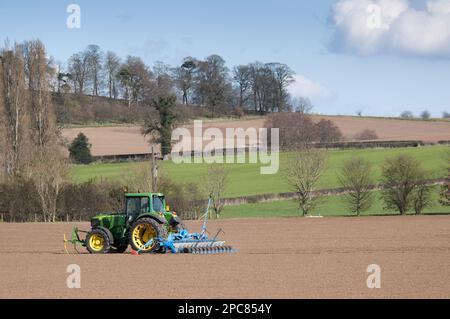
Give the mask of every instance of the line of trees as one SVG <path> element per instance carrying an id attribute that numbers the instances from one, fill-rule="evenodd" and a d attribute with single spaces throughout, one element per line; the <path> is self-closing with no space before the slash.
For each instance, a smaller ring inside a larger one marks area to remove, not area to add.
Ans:
<path id="1" fill-rule="evenodd" d="M 70 93 L 80 96 L 90 95 L 94 99 L 105 97 L 118 101 L 126 101 L 128 110 L 136 110 L 143 125 L 142 134 L 151 135 L 161 144 L 162 155 L 170 154 L 170 134 L 175 125 L 191 117 L 185 112 L 190 107 L 201 109 L 204 115 L 212 117 L 229 113 L 231 109 L 235 115 L 243 114 L 244 109 L 260 114 L 271 113 L 310 107 L 310 102 L 302 98 L 300 102 L 292 100 L 288 92 L 288 87 L 294 80 L 294 73 L 287 65 L 280 63 L 264 63 L 258 62 L 237 66 L 230 70 L 223 58 L 217 55 L 211 55 L 202 60 L 187 56 L 179 66 L 173 67 L 162 62 L 157 62 L 151 67 L 138 57 L 130 56 L 123 60 L 114 53 L 109 51 L 105 53 L 96 45 L 89 45 L 85 50 L 72 55 L 68 61 L 65 71 L 59 70 L 57 92 L 66 96 Z M 336 140 L 343 136 L 330 121 L 322 121 L 316 125 L 319 140 Z M 66 112 L 58 112 L 59 118 L 65 118 L 64 114 L 72 112 L 66 108 Z M 330 133 L 330 125 L 335 131 Z M 185 106 L 180 108 L 179 103 Z M 63 100 L 63 105 L 68 104 Z"/>
<path id="2" fill-rule="evenodd" d="M 431 113 L 427 110 L 420 112 L 419 117 L 415 117 L 413 113 L 411 111 L 407 110 L 406 110 L 401 113 L 400 114 L 400 118 L 407 119 L 412 119 L 419 118 L 423 120 L 430 120 L 431 118 Z M 443 111 L 442 113 L 442 117 L 443 119 L 447 119 L 450 118 L 450 113 L 446 111 Z"/>
<path id="3" fill-rule="evenodd" d="M 346 192 L 341 198 L 351 213 L 358 216 L 371 208 L 374 202 L 374 191 L 377 187 L 381 188 L 381 198 L 384 203 L 384 209 L 398 211 L 401 216 L 412 210 L 417 215 L 432 204 L 432 187 L 426 183 L 427 173 L 416 159 L 408 155 L 402 154 L 397 156 L 386 158 L 381 168 L 381 177 L 377 186 L 373 177 L 373 166 L 371 162 L 361 157 L 355 157 L 344 161 L 342 166 L 337 173 L 338 180 Z M 320 196 L 317 192 L 319 181 L 326 167 L 326 159 L 327 155 L 325 151 L 306 147 L 301 151 L 296 153 L 291 157 L 284 173 L 287 181 L 297 194 L 299 207 L 303 216 L 307 215 L 320 204 Z M 441 189 L 439 202 L 446 207 L 450 205 L 450 174 L 446 184 Z M 450 172 L 450 164 L 448 168 Z"/>
<path id="4" fill-rule="evenodd" d="M 124 60 L 112 51 L 104 52 L 98 45 L 89 45 L 86 49 L 72 55 L 66 63 L 64 68 L 60 63 L 56 82 L 56 92 L 60 92 L 91 95 L 95 97 L 103 96 L 113 99 L 122 99 L 127 101 L 129 107 L 138 104 L 152 96 L 161 95 L 161 90 L 165 93 L 170 92 L 176 95 L 179 102 L 185 105 L 192 104 L 206 108 L 211 117 L 221 114 L 223 110 L 232 107 L 244 108 L 260 113 L 292 110 L 292 104 L 287 88 L 294 80 L 294 72 L 284 63 L 268 63 L 256 62 L 245 65 L 238 65 L 229 70 L 224 59 L 218 55 L 211 55 L 202 60 L 192 57 L 185 57 L 180 66 L 172 66 L 159 61 L 151 67 L 145 64 L 141 58 L 134 56 L 127 56 Z"/>

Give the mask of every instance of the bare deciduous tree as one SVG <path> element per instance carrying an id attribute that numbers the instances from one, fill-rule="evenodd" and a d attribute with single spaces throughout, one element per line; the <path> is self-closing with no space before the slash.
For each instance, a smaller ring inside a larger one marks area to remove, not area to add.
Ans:
<path id="1" fill-rule="evenodd" d="M 313 118 L 309 114 L 301 112 L 290 113 L 284 112 L 270 114 L 267 118 L 265 125 L 268 128 L 280 128 L 280 149 L 286 151 L 299 150 L 315 142 L 319 142 L 326 143 L 339 141 L 343 138 L 342 134 L 338 127 L 331 121 L 327 120 L 322 120 L 314 124 Z"/>
<path id="2" fill-rule="evenodd" d="M 0 52 L 0 108 L 5 137 L 5 158 L 4 163 L 7 176 L 12 177 L 18 175 L 23 165 L 24 159 L 26 136 L 29 125 L 27 110 L 28 91 L 26 90 L 24 64 L 21 45 L 16 44 L 10 49 L 7 44 Z"/>
<path id="3" fill-rule="evenodd" d="M 120 59 L 114 52 L 108 51 L 106 54 L 105 63 L 104 70 L 105 68 L 108 85 L 108 90 L 109 98 L 114 98 L 114 99 L 118 97 L 117 78 L 118 73 L 120 68 Z"/>
<path id="4" fill-rule="evenodd" d="M 242 107 L 246 104 L 250 97 L 251 81 L 251 68 L 247 65 L 239 65 L 233 69 L 233 78 L 238 85 L 239 97 L 238 107 Z"/>
<path id="5" fill-rule="evenodd" d="M 346 188 L 346 193 L 343 198 L 350 211 L 358 216 L 363 212 L 369 209 L 373 203 L 373 198 L 372 187 L 374 182 L 372 177 L 373 173 L 370 162 L 360 157 L 354 157 L 345 161 L 338 175 L 338 179 L 342 187 Z"/>
<path id="6" fill-rule="evenodd" d="M 355 134 L 354 139 L 358 141 L 361 141 L 374 140 L 378 139 L 378 136 L 375 130 L 367 128 Z"/>
<path id="7" fill-rule="evenodd" d="M 230 100 L 232 91 L 231 84 L 228 77 L 229 70 L 226 66 L 223 58 L 217 55 L 211 55 L 203 61 L 198 61 L 195 71 L 195 89 L 197 101 L 199 104 L 208 107 L 212 118 L 216 116 L 217 109 L 225 104 Z"/>
<path id="8" fill-rule="evenodd" d="M 124 172 L 121 177 L 121 182 L 126 188 L 128 192 L 156 192 L 159 190 L 153 189 L 152 184 L 152 175 L 151 168 L 148 163 L 140 163 L 130 171 Z"/>
<path id="9" fill-rule="evenodd" d="M 101 82 L 101 77 L 103 53 L 98 45 L 89 45 L 84 53 L 88 67 L 88 72 L 87 73 L 89 81 L 92 87 L 92 96 L 98 96 L 100 88 Z"/>
<path id="10" fill-rule="evenodd" d="M 422 183 L 425 177 L 425 174 L 421 168 L 419 162 L 409 155 L 402 154 L 395 157 L 387 158 L 382 167 L 382 176 L 381 183 L 383 188 L 382 191 L 382 197 L 385 203 L 385 209 L 396 209 L 403 215 L 414 205 L 415 191 Z"/>
<path id="11" fill-rule="evenodd" d="M 267 63 L 256 62 L 246 65 L 241 65 L 235 68 L 233 77 L 238 86 L 240 106 L 252 107 L 255 111 L 260 113 L 269 112 L 286 111 L 291 108 L 290 97 L 287 88 L 294 80 L 293 76 L 293 72 L 287 65 L 280 63 Z"/>
<path id="12" fill-rule="evenodd" d="M 42 211 L 44 222 L 56 222 L 57 204 L 57 200 L 63 186 L 67 179 L 69 171 L 69 167 L 58 146 L 48 148 L 42 149 L 35 153 L 30 166 L 30 177 L 34 184 L 40 200 Z"/>
<path id="13" fill-rule="evenodd" d="M 267 65 L 259 62 L 256 62 L 249 65 L 251 72 L 252 101 L 255 112 L 263 113 L 268 112 L 272 109 L 273 105 L 274 95 L 276 85 L 272 71 Z"/>
<path id="14" fill-rule="evenodd" d="M 221 213 L 223 209 L 223 193 L 225 189 L 228 171 L 224 165 L 215 164 L 208 166 L 206 179 L 205 186 L 205 190 L 211 198 L 212 204 L 212 209 L 214 212 L 216 218 L 219 218 Z"/>
<path id="15" fill-rule="evenodd" d="M 414 190 L 413 197 L 413 207 L 416 215 L 417 215 L 421 214 L 424 209 L 431 206 L 432 202 L 431 193 L 431 187 L 427 185 L 424 181 L 419 181 L 416 186 Z"/>
<path id="16" fill-rule="evenodd" d="M 321 143 L 328 143 L 337 142 L 343 139 L 343 136 L 339 128 L 336 124 L 330 120 L 321 119 L 320 121 L 315 124 L 315 128 L 317 137 L 317 141 Z"/>
<path id="17" fill-rule="evenodd" d="M 84 52 L 80 52 L 72 55 L 69 60 L 68 72 L 73 82 L 74 93 L 83 94 L 85 90 L 85 87 L 88 76 L 89 69 L 87 57 Z"/>
<path id="18" fill-rule="evenodd" d="M 25 65 L 25 71 L 29 94 L 29 109 L 31 120 L 31 126 L 32 132 L 31 137 L 36 147 L 43 147 L 47 144 L 53 142 L 55 137 L 55 117 L 51 93 L 51 81 L 56 71 L 47 57 L 44 45 L 38 40 L 33 41 L 28 41 L 23 44 L 23 50 Z"/>
<path id="19" fill-rule="evenodd" d="M 147 94 L 153 87 L 151 79 L 152 79 L 152 73 L 144 62 L 140 58 L 132 56 L 128 56 L 125 62 L 121 67 L 118 74 L 118 77 L 122 86 L 124 89 L 124 96 L 128 101 L 128 106 L 131 107 L 131 102 L 138 102 L 144 100 Z"/>
<path id="20" fill-rule="evenodd" d="M 171 76 L 172 71 L 170 65 L 167 64 L 161 61 L 155 61 L 153 68 L 153 75 L 155 79 L 155 86 L 153 87 L 153 91 L 151 95 L 152 99 L 159 97 L 166 96 L 174 94 L 173 85 L 173 80 Z"/>
<path id="21" fill-rule="evenodd" d="M 287 89 L 287 88 L 294 80 L 293 76 L 294 72 L 290 68 L 290 67 L 285 64 L 279 63 L 270 63 L 266 65 L 268 66 L 272 72 L 275 84 L 275 93 L 274 106 L 272 107 L 272 111 L 287 111 L 287 103 L 289 95 Z"/>
<path id="22" fill-rule="evenodd" d="M 297 193 L 298 201 L 299 206 L 302 212 L 303 216 L 307 215 L 315 208 L 318 203 L 318 198 L 315 192 L 319 180 L 325 167 L 327 154 L 324 150 L 310 149 L 304 149 L 303 151 L 297 152 L 294 156 L 290 158 L 284 173 L 287 181 L 295 192 Z"/>

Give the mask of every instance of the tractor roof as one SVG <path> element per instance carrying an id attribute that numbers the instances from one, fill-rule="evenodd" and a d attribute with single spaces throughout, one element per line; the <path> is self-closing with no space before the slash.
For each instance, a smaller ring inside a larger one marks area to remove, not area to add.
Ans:
<path id="1" fill-rule="evenodd" d="M 153 195 L 160 196 L 164 196 L 164 194 L 160 193 L 126 193 L 125 196 L 128 197 L 136 197 L 153 196 Z"/>

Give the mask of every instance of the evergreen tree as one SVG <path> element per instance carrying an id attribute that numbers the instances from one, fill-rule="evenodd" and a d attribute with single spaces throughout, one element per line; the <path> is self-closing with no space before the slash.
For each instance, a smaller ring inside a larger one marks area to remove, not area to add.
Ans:
<path id="1" fill-rule="evenodd" d="M 90 149 L 91 145 L 89 143 L 88 139 L 84 134 L 80 132 L 76 138 L 73 141 L 69 147 L 70 157 L 75 163 L 80 164 L 88 164 L 92 162 L 93 160 Z"/>

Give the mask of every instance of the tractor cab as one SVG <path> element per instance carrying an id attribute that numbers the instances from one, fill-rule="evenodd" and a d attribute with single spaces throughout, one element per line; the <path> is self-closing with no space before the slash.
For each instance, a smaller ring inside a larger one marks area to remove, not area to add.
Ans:
<path id="1" fill-rule="evenodd" d="M 133 221 L 145 214 L 149 214 L 154 215 L 165 218 L 167 220 L 171 220 L 174 214 L 170 210 L 169 206 L 166 206 L 165 196 L 160 193 L 129 193 L 125 195 L 125 214 L 129 222 Z"/>

